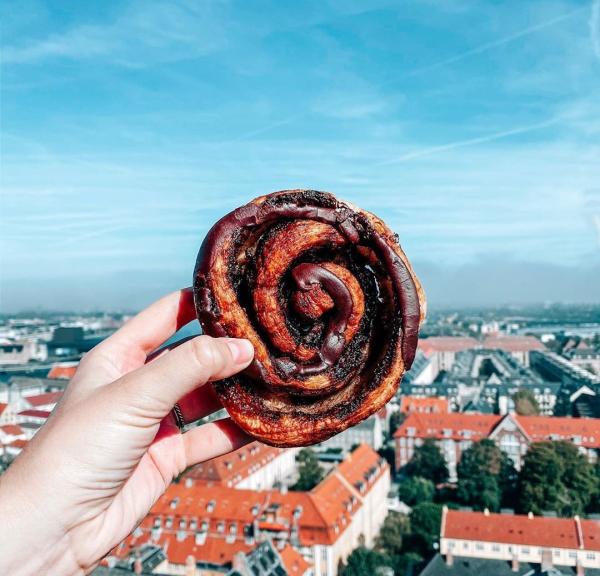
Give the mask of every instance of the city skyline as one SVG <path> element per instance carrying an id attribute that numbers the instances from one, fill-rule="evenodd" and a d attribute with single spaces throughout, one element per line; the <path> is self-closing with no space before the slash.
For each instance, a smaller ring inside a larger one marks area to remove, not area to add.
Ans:
<path id="1" fill-rule="evenodd" d="M 255 196 L 282 188 L 305 187 L 329 190 L 380 215 L 393 227 L 423 280 L 432 306 L 450 305 L 597 301 L 600 281 L 600 133 L 598 92 L 600 88 L 600 1 L 588 2 L 541 2 L 533 4 L 473 5 L 464 2 L 426 3 L 314 3 L 295 8 L 264 2 L 259 12 L 236 2 L 215 4 L 114 2 L 84 6 L 72 14 L 66 5 L 29 2 L 2 8 L 3 34 L 2 67 L 2 313 L 28 309 L 139 309 L 162 293 L 190 283 L 196 253 L 206 231 L 220 216 Z"/>

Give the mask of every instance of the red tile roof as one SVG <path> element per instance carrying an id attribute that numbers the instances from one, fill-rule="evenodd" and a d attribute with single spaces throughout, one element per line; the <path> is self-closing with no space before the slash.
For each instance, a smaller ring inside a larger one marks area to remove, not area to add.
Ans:
<path id="1" fill-rule="evenodd" d="M 509 352 L 522 352 L 534 350 L 544 350 L 545 346 L 537 338 L 530 336 L 498 336 L 496 337 L 489 337 L 484 340 L 483 345 L 484 348 L 499 349 Z"/>
<path id="2" fill-rule="evenodd" d="M 286 449 L 272 447 L 258 442 L 254 442 L 233 452 L 198 465 L 186 472 L 184 476 L 204 483 L 227 486 L 234 486 L 250 475 L 282 454 Z"/>
<path id="3" fill-rule="evenodd" d="M 471 440 L 476 441 L 487 437 L 501 420 L 503 416 L 473 413 L 418 413 L 414 412 L 410 414 L 394 434 L 395 438 L 412 436 L 423 438 L 451 438 L 457 440 L 465 440 L 464 432 L 469 431 Z M 414 434 L 409 434 L 409 429 L 414 429 Z"/>
<path id="4" fill-rule="evenodd" d="M 8 435 L 17 436 L 24 434 L 24 432 L 21 427 L 15 424 L 8 424 L 6 425 L 0 426 L 0 431 Z"/>
<path id="5" fill-rule="evenodd" d="M 193 554 L 199 559 L 216 558 L 231 558 L 235 552 L 250 549 L 244 543 L 244 530 L 255 525 L 258 530 L 283 532 L 287 537 L 296 526 L 301 545 L 332 544 L 339 538 L 350 524 L 353 517 L 362 506 L 362 498 L 389 469 L 387 463 L 367 445 L 361 445 L 311 492 L 282 492 L 275 490 L 254 491 L 195 481 L 189 478 L 168 487 L 139 526 L 143 536 L 130 536 L 117 554 L 123 557 L 132 546 L 138 545 L 148 539 L 155 522 L 160 522 L 162 533 L 159 545 L 169 542 L 166 554 L 170 562 L 183 563 L 188 555 Z M 205 548 L 195 544 L 195 535 L 204 522 L 207 538 L 205 546 L 212 540 L 214 548 Z M 233 535 L 238 547 L 226 544 L 225 535 Z M 189 527 L 192 520 L 197 524 L 194 530 Z M 171 527 L 167 529 L 167 518 L 171 518 Z M 177 541 L 178 530 L 184 538 Z M 179 526 L 184 519 L 184 527 Z"/>
<path id="6" fill-rule="evenodd" d="M 547 417 L 545 416 L 522 416 L 513 416 L 520 425 L 529 438 L 534 442 L 548 440 L 560 440 L 562 439 L 572 441 L 574 437 L 578 437 L 579 443 L 583 446 L 590 448 L 600 448 L 600 419 L 596 418 Z"/>
<path id="7" fill-rule="evenodd" d="M 441 537 L 454 539 L 546 547 L 574 549 L 583 549 L 600 551 L 600 521 L 543 517 L 514 516 L 501 514 L 447 510 L 443 522 Z M 578 521 L 583 537 L 582 543 L 578 532 Z"/>
<path id="8" fill-rule="evenodd" d="M 70 380 L 75 374 L 79 363 L 60 363 L 58 364 L 54 364 L 48 373 L 47 378 L 52 379 L 66 379 Z"/>
<path id="9" fill-rule="evenodd" d="M 54 392 L 50 392 L 37 395 L 29 396 L 24 397 L 24 401 L 25 399 L 29 405 L 35 408 L 41 406 L 57 404 L 63 393 L 62 391 L 56 391 Z"/>
<path id="10" fill-rule="evenodd" d="M 424 339 L 420 339 L 418 345 L 425 355 L 429 357 L 432 353 L 439 352 L 456 352 L 477 347 L 481 344 L 475 339 L 470 337 L 431 337 Z"/>
<path id="11" fill-rule="evenodd" d="M 51 413 L 50 411 L 44 410 L 31 409 L 27 409 L 22 411 L 17 414 L 20 416 L 26 416 L 31 417 L 42 418 L 47 419 Z"/>
<path id="12" fill-rule="evenodd" d="M 235 554 L 240 552 L 248 553 L 255 547 L 246 543 L 238 538 L 229 544 L 224 537 L 207 537 L 203 544 L 197 543 L 194 535 L 187 535 L 182 539 L 178 539 L 175 530 L 171 533 L 163 532 L 158 539 L 151 539 L 151 531 L 144 531 L 140 537 L 130 537 L 119 546 L 111 553 L 121 558 L 127 556 L 134 548 L 146 543 L 152 543 L 163 548 L 170 563 L 184 565 L 189 555 L 198 560 L 217 565 L 222 565 L 231 563 Z"/>
<path id="13" fill-rule="evenodd" d="M 311 568 L 311 564 L 304 559 L 301 554 L 288 544 L 286 544 L 283 550 L 279 551 L 284 566 L 288 575 L 291 576 L 302 576 Z"/>
<path id="14" fill-rule="evenodd" d="M 27 445 L 28 441 L 24 439 L 15 439 L 15 440 L 8 444 L 7 446 L 18 448 L 22 449 Z"/>
<path id="15" fill-rule="evenodd" d="M 401 400 L 400 412 L 405 413 L 417 412 L 422 413 L 449 413 L 449 406 L 448 399 L 444 397 L 425 397 L 403 396 Z"/>
<path id="16" fill-rule="evenodd" d="M 7 408 L 8 404 L 4 403 L 0 403 L 0 415 L 1 417 L 3 413 L 6 408 Z"/>
<path id="17" fill-rule="evenodd" d="M 545 416 L 521 416 L 513 414 L 505 416 L 480 414 L 476 413 L 451 413 L 443 414 L 414 412 L 409 414 L 407 418 L 394 434 L 395 438 L 410 437 L 426 438 L 464 440 L 466 431 L 470 431 L 470 439 L 474 441 L 488 437 L 500 422 L 506 418 L 511 418 L 520 426 L 531 442 L 536 442 L 552 440 L 564 440 L 573 441 L 577 436 L 579 445 L 590 448 L 600 448 L 600 419 Z M 410 428 L 414 429 L 413 433 L 409 434 Z"/>

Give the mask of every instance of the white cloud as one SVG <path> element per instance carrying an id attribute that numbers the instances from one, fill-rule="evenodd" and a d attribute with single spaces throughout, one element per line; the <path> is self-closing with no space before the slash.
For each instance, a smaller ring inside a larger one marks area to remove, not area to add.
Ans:
<path id="1" fill-rule="evenodd" d="M 600 0 L 593 0 L 592 7 L 589 25 L 590 25 L 590 36 L 593 48 L 596 56 L 600 60 Z"/>
<path id="2" fill-rule="evenodd" d="M 103 25 L 80 25 L 60 34 L 54 34 L 40 40 L 4 46 L 1 60 L 6 64 L 37 62 L 55 58 L 82 60 L 104 57 L 122 65 L 134 67 L 143 66 L 149 63 L 167 61 L 180 58 L 191 58 L 201 56 L 222 48 L 226 43 L 227 36 L 224 25 L 224 19 L 212 3 L 183 2 L 163 4 L 136 1 L 131 4 L 126 11 L 111 24 Z"/>

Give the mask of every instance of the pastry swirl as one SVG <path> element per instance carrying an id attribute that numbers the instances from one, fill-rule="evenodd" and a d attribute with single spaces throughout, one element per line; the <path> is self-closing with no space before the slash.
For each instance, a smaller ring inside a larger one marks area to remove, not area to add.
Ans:
<path id="1" fill-rule="evenodd" d="M 279 446 L 302 446 L 320 442 L 365 419 L 386 404 L 394 394 L 405 371 L 409 369 L 415 356 L 419 325 L 424 316 L 426 297 L 395 235 L 376 216 L 335 198 L 332 194 L 310 190 L 289 190 L 262 196 L 226 215 L 211 228 L 199 251 L 194 274 L 194 297 L 198 318 L 206 335 L 248 338 L 256 349 L 253 362 L 243 373 L 214 384 L 219 398 L 235 422 L 251 435 L 268 444 Z"/>

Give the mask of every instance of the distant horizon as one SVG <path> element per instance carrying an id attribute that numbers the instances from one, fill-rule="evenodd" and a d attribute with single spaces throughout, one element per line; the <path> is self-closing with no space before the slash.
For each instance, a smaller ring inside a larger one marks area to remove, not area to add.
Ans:
<path id="1" fill-rule="evenodd" d="M 426 292 L 429 310 L 494 309 L 514 306 L 521 307 L 556 305 L 579 306 L 600 304 L 597 288 L 600 284 L 600 259 L 585 266 L 560 266 L 542 263 L 518 262 L 504 258 L 490 257 L 458 266 L 443 266 L 429 262 L 414 261 L 414 266 Z M 191 285 L 193 264 L 187 272 L 169 270 L 136 270 L 120 271 L 110 274 L 47 277 L 40 283 L 22 279 L 4 282 L 0 294 L 0 314 L 18 313 L 22 311 L 75 312 L 102 312 L 109 311 L 131 313 L 138 311 L 168 292 Z"/>
<path id="2" fill-rule="evenodd" d="M 17 310 L 32 306 L 140 308 L 166 292 L 189 284 L 198 247 L 209 229 L 222 215 L 260 195 L 287 188 L 325 189 L 382 217 L 395 232 L 426 288 L 431 306 L 489 305 L 507 302 L 596 301 L 600 277 L 600 52 L 600 0 L 543 0 L 525 3 L 391 1 L 281 3 L 265 0 L 258 11 L 239 1 L 209 4 L 184 0 L 174 3 L 115 0 L 70 6 L 38 0 L 0 4 L 2 28 L 2 160 L 0 310 Z"/>

